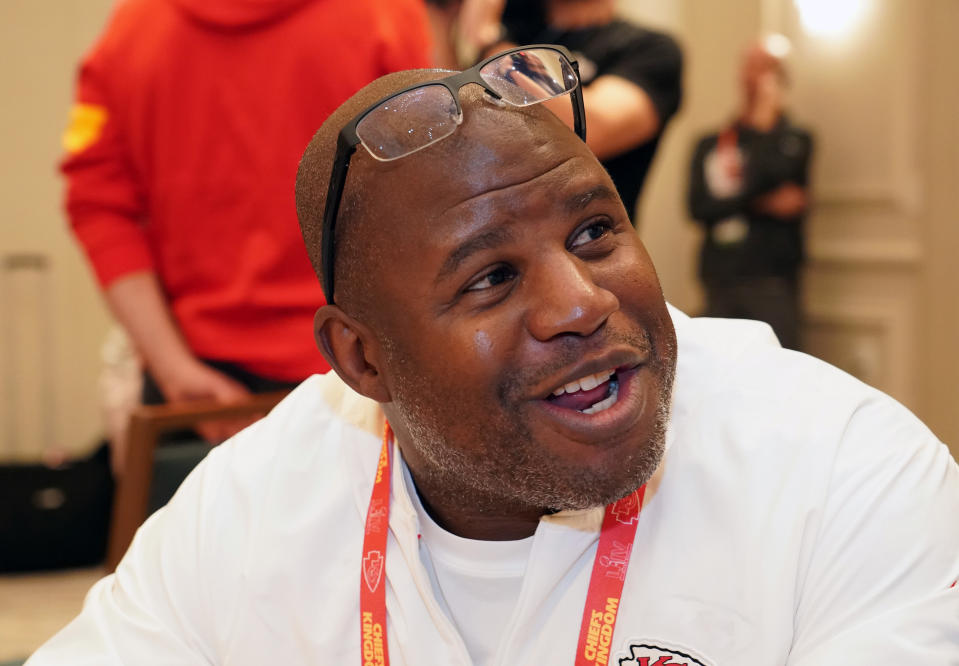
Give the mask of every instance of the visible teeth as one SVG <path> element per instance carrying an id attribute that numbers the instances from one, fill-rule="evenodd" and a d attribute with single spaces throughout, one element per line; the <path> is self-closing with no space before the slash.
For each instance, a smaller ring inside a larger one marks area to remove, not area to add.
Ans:
<path id="1" fill-rule="evenodd" d="M 585 414 L 594 414 L 603 411 L 607 409 L 617 402 L 618 396 L 618 384 L 614 383 L 610 395 L 603 400 L 581 411 Z"/>
<path id="2" fill-rule="evenodd" d="M 597 380 L 596 375 L 591 375 L 580 380 L 580 385 L 582 390 L 591 390 L 600 384 L 601 382 Z"/>
<path id="3" fill-rule="evenodd" d="M 604 371 L 575 380 L 555 390 L 552 395 L 557 396 L 567 393 L 571 393 L 582 390 L 592 390 L 609 379 L 614 374 L 614 370 Z"/>

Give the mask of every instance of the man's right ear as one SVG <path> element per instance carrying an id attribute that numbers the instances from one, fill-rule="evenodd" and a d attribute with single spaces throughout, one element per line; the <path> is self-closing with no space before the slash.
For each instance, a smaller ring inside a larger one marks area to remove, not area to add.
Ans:
<path id="1" fill-rule="evenodd" d="M 381 369 L 382 351 L 375 337 L 367 327 L 343 311 L 338 306 L 326 304 L 317 311 L 314 320 L 314 333 L 316 342 L 322 354 L 335 372 L 355 391 L 380 403 L 391 402 L 390 394 L 383 380 Z"/>

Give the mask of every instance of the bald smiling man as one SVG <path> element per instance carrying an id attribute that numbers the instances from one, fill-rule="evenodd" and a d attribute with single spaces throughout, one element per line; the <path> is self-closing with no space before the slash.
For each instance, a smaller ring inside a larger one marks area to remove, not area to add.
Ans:
<path id="1" fill-rule="evenodd" d="M 306 244 L 329 301 L 315 315 L 316 343 L 336 373 L 308 379 L 268 416 L 210 453 L 167 506 L 147 520 L 118 569 L 91 589 L 82 614 L 31 659 L 30 664 L 560 664 L 790 666 L 959 663 L 959 470 L 942 443 L 897 402 L 818 360 L 780 348 L 767 326 L 752 322 L 689 318 L 665 304 L 655 271 L 607 174 L 587 148 L 575 62 L 561 47 L 520 48 L 459 74 L 421 70 L 390 75 L 368 86 L 331 115 L 306 149 L 297 178 L 297 208 Z M 550 112 L 556 104 L 573 105 L 574 132 Z"/>

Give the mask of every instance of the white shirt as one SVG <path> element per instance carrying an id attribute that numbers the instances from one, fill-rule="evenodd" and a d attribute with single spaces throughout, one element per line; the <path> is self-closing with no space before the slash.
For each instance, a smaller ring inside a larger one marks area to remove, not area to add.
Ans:
<path id="1" fill-rule="evenodd" d="M 482 666 L 493 663 L 494 651 L 503 636 L 518 599 L 534 537 L 509 541 L 483 541 L 462 538 L 443 529 L 428 514 L 420 501 L 408 470 L 404 469 L 404 478 L 419 520 L 421 532 L 421 556 L 432 583 L 437 599 L 457 628 L 475 665 Z"/>
<path id="2" fill-rule="evenodd" d="M 679 343 L 679 360 L 665 459 L 647 489 L 608 661 L 621 666 L 660 662 L 733 666 L 798 666 L 959 664 L 959 503 L 959 470 L 944 446 L 899 403 L 809 356 L 780 349 L 767 326 L 745 322 L 688 318 L 672 310 Z M 360 662 L 359 585 L 363 527 L 381 442 L 383 416 L 377 405 L 353 393 L 333 375 L 310 378 L 268 416 L 216 449 L 188 478 L 171 502 L 145 522 L 116 573 L 93 586 L 80 616 L 35 655 L 29 665 L 176 664 L 356 664 Z M 490 663 L 506 665 L 573 663 L 603 509 L 544 515 L 534 535 L 519 594 Z M 395 464 L 386 561 L 389 651 L 392 665 L 464 666 L 472 662 L 463 637 L 438 599 L 420 553 L 420 521 L 402 476 L 402 465 Z"/>

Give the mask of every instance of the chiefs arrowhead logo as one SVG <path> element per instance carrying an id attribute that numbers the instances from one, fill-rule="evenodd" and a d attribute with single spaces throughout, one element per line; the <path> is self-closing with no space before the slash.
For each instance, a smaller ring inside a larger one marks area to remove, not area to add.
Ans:
<path id="1" fill-rule="evenodd" d="M 640 506 L 639 494 L 635 491 L 614 503 L 611 512 L 619 523 L 626 525 L 633 524 L 638 518 Z"/>
<path id="2" fill-rule="evenodd" d="M 375 591 L 379 585 L 381 578 L 383 569 L 384 559 L 380 551 L 374 550 L 368 552 L 363 559 L 363 574 L 364 580 L 370 592 Z"/>
<path id="3" fill-rule="evenodd" d="M 631 643 L 629 646 L 630 656 L 619 658 L 618 666 L 708 666 L 705 662 L 686 653 L 649 644 L 644 644 Z"/>

